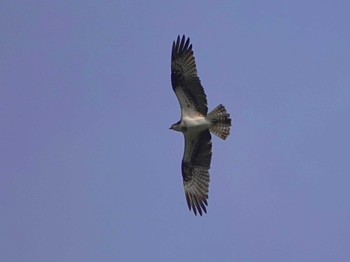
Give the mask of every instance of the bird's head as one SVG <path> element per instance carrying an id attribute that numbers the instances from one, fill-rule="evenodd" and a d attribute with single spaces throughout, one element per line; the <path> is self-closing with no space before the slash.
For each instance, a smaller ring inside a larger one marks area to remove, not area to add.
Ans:
<path id="1" fill-rule="evenodd" d="M 178 121 L 178 122 L 172 125 L 171 126 L 169 129 L 176 131 L 182 132 L 181 131 L 180 121 Z"/>

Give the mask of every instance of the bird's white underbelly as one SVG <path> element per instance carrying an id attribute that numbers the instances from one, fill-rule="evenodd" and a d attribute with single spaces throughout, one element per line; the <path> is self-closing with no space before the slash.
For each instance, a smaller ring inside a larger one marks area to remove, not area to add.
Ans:
<path id="1" fill-rule="evenodd" d="M 183 120 L 185 123 L 188 131 L 193 131 L 197 132 L 202 131 L 209 128 L 210 127 L 210 123 L 205 117 L 201 116 L 198 116 L 194 117 L 187 117 L 183 118 Z"/>

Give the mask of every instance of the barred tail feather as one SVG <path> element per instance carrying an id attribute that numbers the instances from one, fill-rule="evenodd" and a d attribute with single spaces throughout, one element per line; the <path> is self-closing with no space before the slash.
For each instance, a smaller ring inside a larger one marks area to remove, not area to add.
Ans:
<path id="1" fill-rule="evenodd" d="M 211 122 L 212 124 L 210 128 L 210 132 L 211 132 L 220 138 L 224 140 L 229 136 L 230 132 L 231 122 L 230 115 L 222 104 L 218 106 L 207 115 L 207 117 Z"/>

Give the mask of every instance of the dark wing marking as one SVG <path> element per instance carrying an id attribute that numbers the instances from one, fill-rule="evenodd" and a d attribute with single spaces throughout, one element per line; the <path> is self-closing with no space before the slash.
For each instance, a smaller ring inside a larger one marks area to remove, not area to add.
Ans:
<path id="1" fill-rule="evenodd" d="M 192 43 L 190 46 L 190 38 L 186 39 L 184 35 L 180 42 L 180 36 L 178 36 L 177 40 L 173 42 L 172 49 L 171 74 L 172 87 L 178 99 L 183 113 L 184 111 L 188 109 L 193 111 L 194 110 L 202 114 L 202 115 L 206 115 L 208 110 L 206 96 L 200 80 L 197 74 L 195 59 L 193 54 L 192 47 Z"/>
<path id="2" fill-rule="evenodd" d="M 185 134 L 185 150 L 182 162 L 182 173 L 185 193 L 188 206 L 190 210 L 192 209 L 196 216 L 198 212 L 202 216 L 202 211 L 207 212 L 206 210 L 209 188 L 209 180 L 210 182 L 209 172 L 211 161 L 212 151 L 211 134 L 207 129 L 195 137 Z"/>

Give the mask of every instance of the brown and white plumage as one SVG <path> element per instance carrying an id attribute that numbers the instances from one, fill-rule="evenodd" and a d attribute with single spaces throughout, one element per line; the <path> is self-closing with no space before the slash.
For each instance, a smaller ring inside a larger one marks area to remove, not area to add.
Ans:
<path id="1" fill-rule="evenodd" d="M 207 129 L 198 134 L 185 136 L 185 150 L 182 162 L 182 173 L 186 198 L 189 209 L 193 209 L 194 213 L 202 215 L 202 210 L 206 212 L 210 178 L 209 176 L 209 172 L 212 154 L 211 134 Z"/>
<path id="2" fill-rule="evenodd" d="M 209 183 L 210 179 L 209 172 L 211 162 L 212 152 L 211 132 L 223 139 L 226 139 L 230 132 L 231 121 L 230 116 L 223 105 L 220 105 L 208 114 L 207 99 L 199 78 L 197 72 L 195 60 L 189 38 L 182 37 L 178 36 L 177 40 L 173 42 L 171 58 L 171 79 L 173 89 L 179 101 L 181 109 L 181 120 L 173 125 L 169 128 L 183 133 L 185 140 L 185 148 L 182 163 L 182 172 L 185 195 L 189 209 L 197 215 L 197 211 L 201 216 L 206 210 L 209 188 Z"/>

